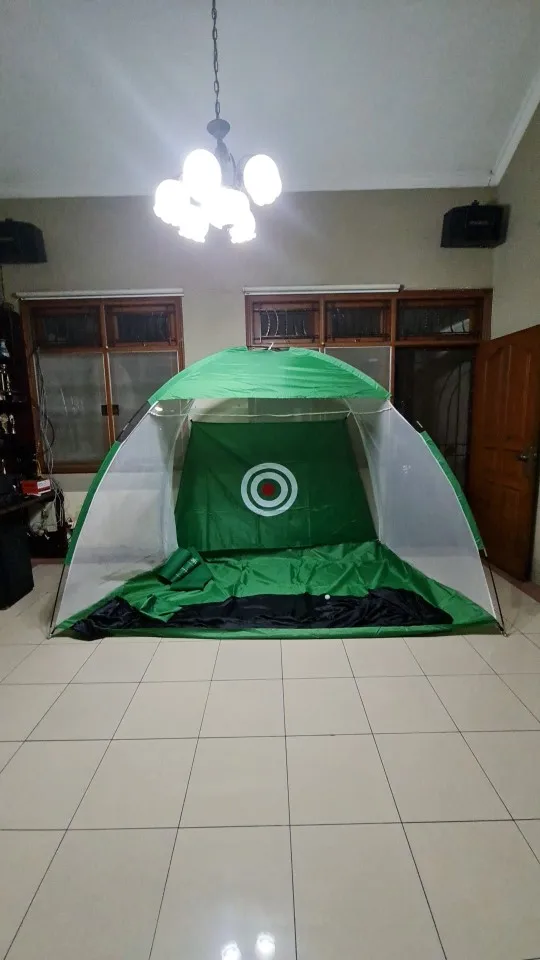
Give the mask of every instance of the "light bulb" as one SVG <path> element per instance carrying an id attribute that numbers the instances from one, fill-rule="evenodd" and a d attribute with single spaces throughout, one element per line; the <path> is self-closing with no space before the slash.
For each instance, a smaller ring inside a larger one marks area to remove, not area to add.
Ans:
<path id="1" fill-rule="evenodd" d="M 275 938 L 270 934 L 266 933 L 262 933 L 258 935 L 255 945 L 255 954 L 258 960 L 273 960 L 275 953 Z"/>
<path id="2" fill-rule="evenodd" d="M 245 165 L 243 172 L 243 180 L 245 188 L 251 197 L 254 203 L 261 206 L 273 203 L 282 191 L 282 183 L 276 163 L 268 155 L 259 154 L 249 158 Z"/>
<path id="3" fill-rule="evenodd" d="M 183 237 L 198 242 L 204 242 L 209 228 L 209 220 L 201 208 L 192 204 L 184 209 L 179 226 L 179 234 Z"/>
<path id="4" fill-rule="evenodd" d="M 203 206 L 210 221 L 218 229 L 235 224 L 243 220 L 250 212 L 249 201 L 245 193 L 239 190 L 228 187 L 221 187 L 218 191 L 211 195 L 208 200 Z"/>
<path id="5" fill-rule="evenodd" d="M 222 960 L 241 960 L 242 955 L 240 950 L 236 942 L 230 942 L 224 946 L 221 952 Z"/>
<path id="6" fill-rule="evenodd" d="M 179 227 L 183 213 L 190 203 L 189 195 L 183 183 L 178 180 L 172 179 L 166 179 L 159 184 L 155 192 L 154 213 L 166 223 L 170 225 Z"/>
<path id="7" fill-rule="evenodd" d="M 244 214 L 241 219 L 232 225 L 229 231 L 231 242 L 236 243 L 241 243 L 249 241 L 256 237 L 256 224 L 254 216 L 250 209 Z"/>
<path id="8" fill-rule="evenodd" d="M 218 160 L 210 151 L 203 149 L 196 149 L 186 157 L 183 167 L 183 181 L 190 195 L 195 201 L 202 203 L 220 188 L 221 182 L 221 168 Z"/>

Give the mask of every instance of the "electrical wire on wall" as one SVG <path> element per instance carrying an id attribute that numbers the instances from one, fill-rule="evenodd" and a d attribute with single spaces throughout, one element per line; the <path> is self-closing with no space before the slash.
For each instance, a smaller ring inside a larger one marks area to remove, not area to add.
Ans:
<path id="1" fill-rule="evenodd" d="M 58 530 L 64 530 L 66 523 L 65 505 L 63 490 L 53 474 L 54 466 L 54 454 L 53 449 L 55 441 L 55 433 L 53 425 L 48 415 L 46 386 L 41 367 L 39 347 L 33 353 L 39 401 L 38 411 L 39 419 L 39 436 L 44 476 L 50 480 L 54 499 L 52 504 Z M 45 534 L 45 526 L 44 513 L 42 513 L 41 532 Z"/>

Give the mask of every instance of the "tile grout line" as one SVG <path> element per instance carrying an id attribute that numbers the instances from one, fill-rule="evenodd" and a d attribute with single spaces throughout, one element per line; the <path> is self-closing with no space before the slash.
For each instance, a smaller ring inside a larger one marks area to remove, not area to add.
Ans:
<path id="1" fill-rule="evenodd" d="M 356 679 L 364 680 L 385 679 L 408 679 L 426 676 L 446 678 L 450 677 L 459 678 L 472 676 L 479 677 L 497 677 L 505 682 L 502 678 L 507 675 L 518 676 L 540 676 L 540 670 L 508 674 L 497 674 L 494 670 L 490 673 L 457 673 L 387 674 L 358 674 L 352 676 Z M 279 680 L 279 677 L 244 677 L 236 679 L 232 678 L 212 680 L 215 684 L 236 683 L 268 682 Z M 136 682 L 131 680 L 106 680 L 76 681 L 75 677 L 68 682 L 60 681 L 66 685 L 73 683 L 80 687 L 96 685 L 111 684 L 121 685 Z M 0 687 L 38 686 L 56 685 L 59 681 L 26 681 L 19 683 L 7 682 L 8 676 L 0 682 Z M 288 681 L 302 681 L 351 680 L 351 675 L 346 676 L 318 677 L 300 677 L 284 678 Z M 142 681 L 147 686 L 159 684 L 186 683 L 201 682 L 193 679 L 176 679 L 172 680 L 162 680 Z M 77 675 L 91 658 L 91 656 L 77 671 Z M 516 698 L 520 699 L 519 695 L 509 688 Z M 528 711 L 532 713 L 531 709 L 522 701 L 521 701 Z M 23 661 L 12 669 L 16 670 L 21 665 Z"/>
<path id="2" fill-rule="evenodd" d="M 11 684 L 5 683 L 14 671 L 38 649 L 42 644 L 36 644 L 33 648 L 28 650 L 28 651 L 16 665 L 0 680 L 0 684 L 7 686 Z M 4 644 L 0 646 L 0 653 L 5 647 L 12 646 L 18 647 L 26 645 L 21 644 Z M 29 647 L 31 645 L 27 645 Z"/>
<path id="3" fill-rule="evenodd" d="M 456 725 L 456 729 L 478 766 L 492 787 L 503 806 L 507 811 L 509 815 L 510 821 L 514 823 L 521 834 L 519 827 L 510 810 L 497 789 L 465 737 L 464 732 L 457 726 L 450 712 L 439 695 L 436 689 L 431 682 L 430 677 L 426 674 L 426 678 L 431 688 L 437 697 L 450 718 Z M 491 733 L 510 732 L 531 732 L 529 731 L 487 731 L 464 731 L 467 732 Z M 493 822 L 491 821 L 469 821 L 472 822 Z M 470 822 L 468 821 L 455 821 L 458 822 Z M 510 822 L 506 820 L 503 822 Z"/>
<path id="4" fill-rule="evenodd" d="M 51 859 L 31 899 L 11 942 L 5 955 L 3 960 L 7 960 L 8 955 L 23 924 L 41 887 L 54 861 L 63 842 L 69 831 L 71 824 L 89 789 L 103 761 L 103 760 L 109 749 L 115 734 L 138 689 L 142 681 L 142 677 L 134 691 L 124 712 L 123 712 L 119 722 L 112 736 L 109 740 L 108 744 L 92 776 L 89 781 L 77 806 L 69 822 L 62 835 Z M 159 644 L 157 644 L 153 655 L 143 674 L 144 675 L 158 648 Z M 59 696 L 69 687 L 70 683 L 67 683 Z M 41 741 L 44 742 L 56 742 L 54 741 Z M 55 702 L 56 704 L 58 698 L 56 698 Z M 44 718 L 42 717 L 39 723 Z M 27 742 L 28 739 L 23 742 Z"/>
<path id="5" fill-rule="evenodd" d="M 168 865 L 164 881 L 163 889 L 158 909 L 148 957 L 148 960 L 151 960 L 165 896 L 167 886 L 170 873 L 178 839 L 180 833 L 182 816 L 187 797 L 201 733 L 214 675 L 221 644 L 219 639 L 216 653 L 204 706 L 201 716 L 199 731 L 197 736 L 191 764 L 186 784 L 183 801 L 182 803 Z"/>
<path id="6" fill-rule="evenodd" d="M 61 683 L 62 689 L 46 711 L 28 733 L 26 737 L 22 739 L 21 744 L 26 743 L 29 739 L 33 732 L 42 721 L 56 703 L 60 697 L 65 691 L 71 682 L 70 680 L 66 683 Z M 24 684 L 7 684 L 4 686 L 10 686 L 14 687 L 19 686 L 24 686 Z M 43 684 L 46 685 L 58 685 L 56 684 Z M 43 642 L 37 646 L 41 647 Z M 31 686 L 33 684 L 27 684 L 27 686 Z M 37 684 L 35 685 L 39 686 L 42 684 Z"/>
<path id="7" fill-rule="evenodd" d="M 345 641 L 342 638 L 341 642 L 352 672 L 360 701 L 364 710 L 374 744 L 377 751 L 382 768 L 395 806 L 402 832 L 405 838 L 424 896 L 440 945 L 443 957 L 448 960 L 441 936 L 437 926 L 432 908 L 415 858 L 413 852 L 395 796 L 379 748 L 376 738 L 374 734 L 367 710 L 364 704 L 357 681 L 353 671 Z"/>
<path id="8" fill-rule="evenodd" d="M 89 790 L 114 740 L 116 734 L 129 708 L 141 685 L 143 678 L 150 666 L 159 648 L 159 643 L 157 643 L 154 651 L 146 667 L 143 672 L 140 680 L 136 683 L 136 687 L 111 736 L 108 741 L 107 746 L 94 772 L 87 785 L 79 802 L 76 807 L 74 812 L 67 826 L 67 830 L 71 829 L 71 825 Z"/>
<path id="9" fill-rule="evenodd" d="M 453 734 L 457 732 L 465 734 L 502 733 L 531 733 L 540 734 L 540 729 L 534 727 L 523 729 L 508 728 L 493 730 L 486 730 L 485 728 L 461 730 L 457 728 L 450 730 L 392 730 L 376 731 L 374 735 L 379 736 L 411 736 L 427 734 L 435 734 L 443 736 Z M 71 737 L 64 736 L 51 738 L 33 738 L 30 743 L 52 743 L 79 743 L 103 741 L 108 742 L 109 738 L 103 736 Z M 227 739 L 282 739 L 282 734 L 232 734 L 228 733 L 224 735 L 214 734 L 210 736 L 199 736 L 200 740 Z M 298 738 L 319 737 L 330 737 L 371 736 L 370 730 L 365 732 L 313 733 L 290 733 L 290 737 Z M 192 735 L 184 736 L 138 736 L 123 736 L 118 738 L 118 742 L 126 742 L 140 740 L 191 740 L 196 738 Z M 20 745 L 24 744 L 27 740 L 9 739 L 0 741 L 0 743 L 16 743 Z M 200 684 L 209 681 L 193 681 Z"/>
<path id="10" fill-rule="evenodd" d="M 534 713 L 520 697 L 512 689 L 503 678 L 506 675 L 498 673 L 488 662 L 485 658 L 473 645 L 465 635 L 460 635 L 470 647 L 487 665 L 492 673 L 440 674 L 428 673 L 424 671 L 407 641 L 406 637 L 403 638 L 412 656 L 417 662 L 425 677 L 436 694 L 450 717 L 455 724 L 458 730 L 457 725 L 444 703 L 431 682 L 431 677 L 455 677 L 482 676 L 490 677 L 495 676 L 503 682 L 510 692 L 525 708 L 535 720 L 540 721 L 540 717 L 536 717 Z M 469 733 L 480 732 L 492 732 L 496 733 L 505 732 L 536 732 L 539 728 L 535 727 L 528 730 L 507 730 L 509 731 L 497 730 L 490 731 L 482 730 L 470 730 L 464 731 Z M 524 673 L 515 673 L 512 675 L 521 676 L 534 676 L 540 674 L 540 670 L 536 671 L 528 671 Z"/>
<path id="11" fill-rule="evenodd" d="M 522 704 L 537 721 L 540 721 L 540 716 L 537 716 L 533 711 L 509 685 L 504 678 L 505 674 L 497 674 L 497 675 L 509 690 Z M 524 674 L 512 674 L 515 676 L 534 676 L 537 674 L 531 673 Z M 538 728 L 535 728 L 535 730 L 529 731 L 514 731 L 517 732 L 538 732 Z M 499 731 L 491 731 L 494 732 L 501 732 Z"/>
<path id="12" fill-rule="evenodd" d="M 29 903 L 19 923 L 4 955 L 5 960 L 10 952 L 36 897 L 53 863 L 67 833 L 67 829 L 62 832 L 57 845 Z M 69 684 L 66 684 L 63 688 L 54 702 L 55 703 Z M 21 742 L 19 749 L 23 744 L 27 742 L 28 738 L 32 732 L 31 730 L 26 739 Z M 50 710 L 53 705 L 51 704 Z M 41 722 L 42 717 L 39 722 Z"/>
<path id="13" fill-rule="evenodd" d="M 509 690 L 522 704 L 525 708 L 536 720 L 540 720 L 520 697 L 510 687 L 503 678 L 504 675 L 495 670 L 483 655 L 474 646 L 465 636 L 464 638 L 469 645 L 481 658 L 493 672 L 493 674 L 501 680 Z M 540 673 L 540 670 L 536 671 L 529 671 L 514 673 L 514 675 L 523 676 L 535 675 Z M 527 641 L 529 639 L 523 634 L 521 634 Z M 506 671 L 508 674 L 512 673 L 512 671 Z M 490 731 L 493 732 L 501 732 L 499 731 Z M 536 646 L 534 642 L 532 646 Z"/>
<path id="14" fill-rule="evenodd" d="M 26 737 L 21 741 L 24 743 L 28 742 L 33 732 L 38 726 L 56 703 L 65 691 L 69 685 L 69 683 L 64 684 L 59 684 L 62 688 L 57 696 L 44 713 L 28 733 Z M 13 687 L 20 686 L 18 685 L 8 685 Z"/>
<path id="15" fill-rule="evenodd" d="M 478 823 L 491 824 L 495 823 L 508 824 L 512 822 L 511 818 L 498 816 L 493 818 L 432 819 L 378 820 L 350 820 L 344 822 L 326 821 L 320 822 L 312 821 L 293 824 L 295 830 L 317 827 L 381 826 L 435 825 L 440 824 L 452 825 L 464 823 Z M 70 827 L 69 833 L 123 832 L 146 831 L 178 831 L 175 826 L 160 826 L 152 826 Z M 223 830 L 281 828 L 286 828 L 287 824 L 283 822 L 256 824 L 251 823 L 230 825 L 218 824 L 191 825 L 181 827 L 180 832 L 203 830 Z M 13 827 L 0 828 L 0 834 L 15 833 L 64 833 L 66 828 L 42 827 L 31 827 L 27 828 Z M 519 818 L 528 823 L 540 823 L 540 817 Z"/>
<path id="16" fill-rule="evenodd" d="M 26 909 L 21 920 L 16 929 L 14 934 L 4 955 L 3 960 L 7 960 L 7 958 L 30 910 L 34 901 L 38 894 L 41 888 L 64 839 L 67 833 L 67 827 L 65 830 L 55 831 L 52 830 L 47 832 L 58 832 L 62 834 L 48 864 Z"/>
<path id="17" fill-rule="evenodd" d="M 0 741 L 0 743 L 4 742 L 8 743 L 12 742 L 19 743 L 15 751 L 12 755 L 0 769 L 0 776 L 14 758 L 18 753 L 25 742 L 26 741 Z"/>
<path id="18" fill-rule="evenodd" d="M 289 844 L 291 877 L 291 886 L 294 942 L 295 956 L 298 959 L 297 925 L 296 920 L 295 885 L 294 880 L 294 868 L 292 842 L 292 831 L 290 805 L 289 775 L 288 760 L 287 729 L 285 705 L 285 681 L 283 667 L 283 643 L 281 639 L 279 640 L 280 650 L 281 674 L 284 735 L 285 767 L 287 795 L 288 821 Z"/>

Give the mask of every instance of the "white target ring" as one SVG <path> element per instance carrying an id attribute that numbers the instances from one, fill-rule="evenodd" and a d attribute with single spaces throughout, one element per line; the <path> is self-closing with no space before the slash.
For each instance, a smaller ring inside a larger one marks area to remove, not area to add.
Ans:
<path id="1" fill-rule="evenodd" d="M 276 516 L 285 512 L 294 504 L 298 494 L 298 484 L 292 472 L 284 466 L 278 463 L 261 463 L 247 470 L 241 482 L 241 496 L 246 507 L 251 511 L 261 516 L 268 517 Z"/>

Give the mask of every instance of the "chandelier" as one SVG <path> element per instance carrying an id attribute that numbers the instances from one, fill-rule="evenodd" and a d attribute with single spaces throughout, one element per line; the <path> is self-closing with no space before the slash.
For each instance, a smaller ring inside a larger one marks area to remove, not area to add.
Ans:
<path id="1" fill-rule="evenodd" d="M 227 231 L 233 243 L 240 243 L 255 239 L 257 225 L 249 202 L 262 206 L 273 203 L 283 190 L 277 164 L 265 154 L 248 155 L 237 164 L 225 143 L 225 138 L 230 130 L 230 124 L 220 116 L 220 94 L 216 0 L 211 1 L 215 106 L 215 116 L 207 125 L 208 133 L 217 140 L 214 152 L 206 149 L 195 149 L 185 158 L 181 178 L 163 180 L 156 189 L 154 207 L 155 214 L 166 223 L 176 228 L 180 236 L 203 243 L 211 226 Z"/>

